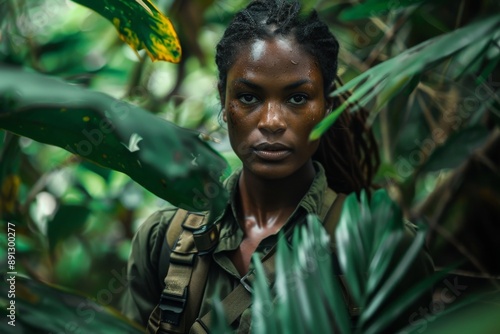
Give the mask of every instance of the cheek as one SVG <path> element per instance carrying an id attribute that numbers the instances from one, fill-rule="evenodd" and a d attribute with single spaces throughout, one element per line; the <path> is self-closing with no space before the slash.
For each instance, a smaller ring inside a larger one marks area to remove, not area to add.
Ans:
<path id="1" fill-rule="evenodd" d="M 227 118 L 228 126 L 233 127 L 238 126 L 240 117 L 238 115 L 235 108 L 235 103 L 229 103 L 227 110 L 227 114 L 226 112 Z"/>
<path id="2" fill-rule="evenodd" d="M 309 141 L 310 153 L 314 154 L 318 148 L 320 143 L 320 141 L 318 140 L 314 140 L 316 141 L 310 142 Z"/>
<path id="3" fill-rule="evenodd" d="M 315 154 L 319 147 L 319 140 L 317 140 L 310 142 L 309 140 L 305 146 L 303 146 L 301 157 L 302 155 L 302 158 L 308 159 L 312 157 Z"/>
<path id="4" fill-rule="evenodd" d="M 322 103 L 318 103 L 318 105 L 311 107 L 309 111 L 310 117 L 310 121 L 315 125 L 321 121 L 325 116 L 326 114 L 326 109 L 327 107 Z"/>
<path id="5" fill-rule="evenodd" d="M 316 107 L 310 107 L 305 116 L 300 121 L 300 127 L 304 132 L 308 136 L 312 129 L 324 119 L 325 115 L 325 114 L 324 110 Z"/>

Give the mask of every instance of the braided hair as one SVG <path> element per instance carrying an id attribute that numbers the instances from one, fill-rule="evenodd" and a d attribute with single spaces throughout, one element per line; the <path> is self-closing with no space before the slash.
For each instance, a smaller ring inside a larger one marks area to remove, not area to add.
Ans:
<path id="1" fill-rule="evenodd" d="M 219 85 L 221 94 L 225 94 L 227 73 L 234 62 L 242 46 L 256 39 L 270 39 L 276 36 L 293 36 L 299 45 L 316 59 L 322 74 L 325 95 L 325 99 L 340 82 L 337 76 L 339 44 L 330 31 L 327 25 L 320 20 L 315 9 L 307 15 L 301 14 L 299 1 L 273 0 L 254 0 L 246 8 L 236 14 L 217 46 L 215 59 L 219 72 Z M 325 170 L 329 187 L 338 192 L 345 193 L 358 192 L 362 189 L 369 189 L 379 163 L 378 149 L 372 132 L 365 124 L 369 113 L 364 108 L 357 108 L 356 112 L 345 111 L 321 138 L 319 146 L 312 158 L 322 164 Z M 348 93 L 334 98 L 333 107 L 337 107 L 349 97 Z"/>

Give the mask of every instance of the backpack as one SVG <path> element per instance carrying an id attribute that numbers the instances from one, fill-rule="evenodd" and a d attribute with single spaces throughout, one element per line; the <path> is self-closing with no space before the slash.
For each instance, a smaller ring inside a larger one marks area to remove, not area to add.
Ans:
<path id="1" fill-rule="evenodd" d="M 198 318 L 211 260 L 211 252 L 217 246 L 219 234 L 219 227 L 216 223 L 211 226 L 206 225 L 207 213 L 193 213 L 179 208 L 174 215 L 168 227 L 162 248 L 159 268 L 169 268 L 165 276 L 165 270 L 159 274 L 164 277 L 165 287 L 162 293 L 159 304 L 154 309 L 148 321 L 147 333 L 180 333 L 204 334 L 208 333 L 212 316 L 210 311 L 200 319 Z M 252 292 L 251 283 L 254 278 L 254 272 L 249 272 L 240 281 L 238 285 L 222 302 L 228 325 L 232 323 L 252 304 Z M 337 194 L 331 189 L 327 188 L 319 215 L 327 232 L 333 237 L 345 198 L 345 194 Z M 351 317 L 355 317 L 359 314 L 359 310 L 348 290 L 343 275 L 338 275 L 347 307 Z M 271 251 L 261 260 L 268 283 L 274 282 L 274 251 Z"/>

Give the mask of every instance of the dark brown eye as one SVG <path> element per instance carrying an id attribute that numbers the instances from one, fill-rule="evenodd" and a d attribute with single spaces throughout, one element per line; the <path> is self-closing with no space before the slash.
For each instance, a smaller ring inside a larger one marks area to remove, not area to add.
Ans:
<path id="1" fill-rule="evenodd" d="M 301 94 L 299 94 L 292 96 L 289 100 L 289 102 L 295 105 L 302 105 L 306 103 L 307 102 L 307 98 L 305 95 Z"/>
<path id="2" fill-rule="evenodd" d="M 240 101 L 245 104 L 252 104 L 257 102 L 257 98 L 254 96 L 250 94 L 244 94 L 239 97 L 239 99 Z"/>

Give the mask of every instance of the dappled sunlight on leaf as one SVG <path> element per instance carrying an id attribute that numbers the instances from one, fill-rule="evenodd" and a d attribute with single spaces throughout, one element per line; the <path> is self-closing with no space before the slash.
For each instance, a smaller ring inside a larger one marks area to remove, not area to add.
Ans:
<path id="1" fill-rule="evenodd" d="M 0 79 L 0 104 L 6 92 L 14 89 L 20 93 L 19 98 L 8 111 L 2 110 L 0 117 L 2 128 L 34 139 L 45 143 L 58 146 L 102 166 L 125 173 L 151 192 L 175 205 L 189 210 L 198 211 L 213 209 L 213 216 L 217 217 L 220 211 L 225 206 L 227 193 L 223 187 L 220 178 L 225 171 L 227 165 L 224 159 L 201 139 L 198 132 L 181 128 L 131 104 L 114 99 L 107 95 L 78 87 L 54 78 L 11 68 L 2 67 Z M 14 75 L 22 84 L 11 87 Z"/>
<path id="2" fill-rule="evenodd" d="M 119 33 L 120 38 L 132 47 L 133 51 L 145 49 L 151 60 L 162 60 L 175 63 L 179 62 L 181 58 L 181 46 L 175 30 L 170 20 L 149 0 L 137 0 L 133 1 L 119 0 L 72 0 L 75 2 L 92 9 L 113 23 Z"/>
<path id="3" fill-rule="evenodd" d="M 128 145 L 124 143 L 122 143 L 130 152 L 134 152 L 139 150 L 140 149 L 138 145 L 138 144 L 143 138 L 139 135 L 137 133 L 133 133 L 130 138 L 129 141 Z"/>

